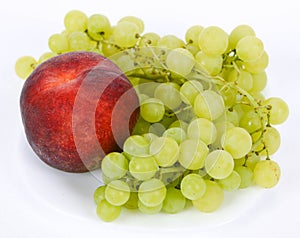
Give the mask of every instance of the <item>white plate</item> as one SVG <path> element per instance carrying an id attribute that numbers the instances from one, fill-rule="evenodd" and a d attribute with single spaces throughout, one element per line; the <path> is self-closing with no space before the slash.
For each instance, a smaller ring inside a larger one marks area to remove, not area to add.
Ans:
<path id="1" fill-rule="evenodd" d="M 66 237 L 103 236 L 107 235 L 155 237 L 159 235 L 177 237 L 187 235 L 194 237 L 270 237 L 272 231 L 273 237 L 288 236 L 297 232 L 299 224 L 300 201 L 299 144 L 300 101 L 299 90 L 300 34 L 298 25 L 300 21 L 296 1 L 288 0 L 283 3 L 273 1 L 272 6 L 267 2 L 255 0 L 247 3 L 249 7 L 235 0 L 221 1 L 205 1 L 197 6 L 196 1 L 160 1 L 152 0 L 151 2 L 131 1 L 80 1 L 65 2 L 56 0 L 48 1 L 36 1 L 32 0 L 22 1 L 12 0 L 0 7 L 0 20 L 3 24 L 1 31 L 0 44 L 2 48 L 0 60 L 0 128 L 1 147 L 0 178 L 1 195 L 0 200 L 0 237 L 10 238 L 21 237 Z M 62 19 L 65 13 L 72 9 L 80 9 L 88 14 L 97 13 L 105 14 L 114 22 L 126 15 L 137 15 L 145 21 L 147 31 L 155 31 L 161 35 L 174 34 L 183 37 L 186 28 L 195 24 L 220 26 L 229 32 L 237 24 L 246 23 L 252 25 L 265 44 L 270 57 L 268 95 L 285 98 L 290 107 L 290 117 L 284 125 L 278 127 L 282 137 L 282 146 L 273 158 L 280 163 L 282 171 L 281 182 L 272 190 L 262 190 L 255 187 L 226 194 L 224 203 L 218 211 L 210 214 L 200 213 L 191 207 L 180 214 L 173 215 L 167 214 L 147 215 L 125 210 L 114 223 L 105 223 L 96 217 L 93 199 L 93 191 L 101 184 L 92 173 L 74 174 L 58 171 L 41 162 L 34 154 L 26 141 L 20 117 L 18 100 L 23 81 L 17 78 L 13 69 L 15 61 L 19 56 L 29 54 L 37 57 L 47 50 L 47 40 L 50 34 L 59 32 L 63 29 Z"/>

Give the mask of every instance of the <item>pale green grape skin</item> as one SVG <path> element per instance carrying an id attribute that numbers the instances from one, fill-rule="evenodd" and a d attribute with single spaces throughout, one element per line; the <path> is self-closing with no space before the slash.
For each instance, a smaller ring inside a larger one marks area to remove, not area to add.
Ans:
<path id="1" fill-rule="evenodd" d="M 139 27 L 134 23 L 126 21 L 121 21 L 123 22 L 119 22 L 114 28 L 113 31 L 113 35 L 112 35 L 115 42 L 118 46 L 127 48 L 132 47 L 137 43 L 138 39 L 139 31 Z"/>
<path id="2" fill-rule="evenodd" d="M 159 42 L 160 37 L 159 35 L 153 32 L 150 32 L 143 34 L 140 42 L 139 43 L 139 47 L 156 46 L 157 46 L 158 40 Z M 146 52 L 150 54 L 151 55 L 152 55 L 154 54 L 150 52 L 152 51 L 148 51 Z"/>
<path id="3" fill-rule="evenodd" d="M 88 50 L 90 46 L 90 40 L 86 33 L 82 32 L 73 32 L 68 36 L 69 50 L 72 51 L 81 51 Z"/>
<path id="4" fill-rule="evenodd" d="M 38 64 L 40 64 L 48 60 L 49 59 L 54 57 L 58 55 L 54 52 L 47 52 L 43 54 L 39 57 L 38 62 Z"/>
<path id="5" fill-rule="evenodd" d="M 272 155 L 279 149 L 281 143 L 281 139 L 279 131 L 276 128 L 272 127 L 267 127 L 263 135 L 263 143 L 266 148 L 266 149 L 259 153 L 259 154 L 263 156 Z"/>
<path id="6" fill-rule="evenodd" d="M 115 206 L 111 204 L 107 201 L 104 198 L 97 206 L 96 212 L 99 217 L 100 218 L 104 221 L 107 222 L 111 222 L 118 218 L 120 215 L 121 211 L 121 207 L 119 206 Z"/>
<path id="7" fill-rule="evenodd" d="M 204 28 L 201 32 L 198 39 L 198 43 L 199 47 L 205 54 L 212 55 L 221 55 L 226 52 L 228 45 L 228 36 L 226 32 L 219 27 L 215 26 L 209 26 L 211 27 Z"/>
<path id="8" fill-rule="evenodd" d="M 129 199 L 130 195 L 130 189 L 129 185 L 125 182 L 121 180 L 114 180 L 107 184 L 105 191 L 105 199 L 111 204 L 115 206 L 121 206 L 125 204 Z"/>
<path id="9" fill-rule="evenodd" d="M 239 72 L 234 69 L 229 72 L 227 76 L 227 81 L 231 82 L 235 82 L 239 85 L 238 86 L 247 91 L 249 91 L 252 89 L 253 85 L 253 81 L 251 73 L 248 72 L 244 70 L 239 70 Z"/>
<path id="10" fill-rule="evenodd" d="M 285 101 L 280 98 L 274 97 L 270 97 L 272 98 L 269 98 L 263 102 L 263 105 L 269 105 L 271 106 L 270 115 L 270 122 L 272 125 L 276 125 L 281 124 L 287 120 L 289 114 L 289 110 L 288 106 Z"/>
<path id="11" fill-rule="evenodd" d="M 262 41 L 258 38 L 255 36 L 246 36 L 241 39 L 238 42 L 236 46 L 236 52 L 240 59 L 246 62 L 252 62 L 259 59 L 262 55 L 264 51 L 264 45 Z"/>
<path id="12" fill-rule="evenodd" d="M 132 156 L 140 156 L 138 157 L 144 156 L 148 156 L 149 154 L 149 143 L 143 136 L 139 135 L 132 135 L 125 140 L 123 147 L 123 151 L 128 154 Z"/>
<path id="13" fill-rule="evenodd" d="M 206 190 L 203 196 L 202 195 L 199 199 L 193 200 L 192 199 L 193 206 L 199 210 L 199 211 L 208 213 L 216 210 L 221 206 L 224 199 L 224 193 L 221 187 L 215 181 L 205 180 L 206 186 Z"/>
<path id="14" fill-rule="evenodd" d="M 235 171 L 231 171 L 233 172 L 227 177 L 223 179 L 218 180 L 218 184 L 225 190 L 228 191 L 232 191 L 237 190 L 240 186 L 241 182 L 241 178 L 239 174 Z"/>
<path id="15" fill-rule="evenodd" d="M 251 72 L 249 73 L 255 74 L 259 73 L 264 72 L 267 67 L 269 63 L 269 58 L 268 54 L 264 51 L 262 55 L 256 60 L 255 61 L 243 62 L 243 65 L 246 71 Z"/>
<path id="16" fill-rule="evenodd" d="M 259 130 L 262 126 L 261 120 L 258 114 L 254 110 L 250 110 L 250 111 L 245 113 L 241 118 L 239 123 L 240 127 L 244 128 L 245 129 L 250 133 L 252 133 Z"/>
<path id="17" fill-rule="evenodd" d="M 76 10 L 72 10 L 65 15 L 64 19 L 64 23 L 65 27 L 68 32 L 74 32 L 76 31 L 83 32 L 87 29 L 88 19 L 87 15 L 81 11 Z"/>
<path id="18" fill-rule="evenodd" d="M 190 200 L 193 200 L 198 199 L 203 196 L 206 190 L 206 184 L 203 178 L 198 174 L 189 174 L 185 176 L 184 177 L 181 182 L 180 186 L 183 196 Z"/>
<path id="19" fill-rule="evenodd" d="M 148 156 L 150 157 L 134 157 L 130 160 L 129 165 L 129 171 L 131 175 L 135 178 L 139 180 L 146 180 L 152 178 L 158 170 L 158 166 L 154 157 Z"/>
<path id="20" fill-rule="evenodd" d="M 92 14 L 88 19 L 87 27 L 88 33 L 92 38 L 96 40 L 100 40 L 103 38 L 105 39 L 109 37 L 112 31 L 111 26 L 109 19 L 105 16 L 100 14 Z"/>
<path id="21" fill-rule="evenodd" d="M 197 97 L 195 99 L 193 107 L 196 115 L 201 118 L 205 118 L 209 120 L 214 120 L 220 117 L 224 112 L 225 107 L 224 104 L 223 97 L 214 91 L 210 90 L 206 90 L 204 91 L 199 93 Z"/>
<path id="22" fill-rule="evenodd" d="M 177 48 L 172 50 L 168 53 L 166 60 L 166 64 L 168 68 L 178 74 L 183 76 L 187 76 L 192 70 L 195 64 L 195 60 L 193 54 L 186 49 L 181 48 Z"/>
<path id="23" fill-rule="evenodd" d="M 243 157 L 251 151 L 252 145 L 252 139 L 250 135 L 244 128 L 238 127 L 227 129 L 221 139 L 221 141 L 222 147 L 232 155 L 234 159 L 237 159 Z"/>
<path id="24" fill-rule="evenodd" d="M 251 155 L 247 157 L 245 166 L 248 167 L 249 167 L 253 172 L 256 165 L 260 160 L 261 162 L 261 160 L 260 156 L 254 155 L 256 154 L 251 154 Z"/>
<path id="25" fill-rule="evenodd" d="M 200 140 L 198 139 L 188 139 L 183 141 L 180 145 L 179 157 L 178 160 L 179 162 L 184 168 L 192 170 L 196 170 L 202 168 L 204 165 L 205 159 L 209 152 L 209 150 L 206 144 Z"/>
<path id="26" fill-rule="evenodd" d="M 279 166 L 275 161 L 269 160 L 262 160 L 257 163 L 254 169 L 253 174 L 253 178 L 255 183 L 259 186 L 265 188 L 271 188 L 275 186 L 278 182 L 280 178 L 281 171 Z"/>
<path id="27" fill-rule="evenodd" d="M 185 131 L 187 131 L 188 125 L 187 123 L 181 120 L 178 120 L 174 121 L 174 122 L 170 124 L 169 128 L 179 127 L 183 129 Z"/>
<path id="28" fill-rule="evenodd" d="M 205 160 L 205 168 L 207 172 L 212 178 L 217 179 L 223 179 L 227 177 L 232 173 L 234 166 L 234 161 L 230 153 L 227 152 L 223 150 L 214 150 L 208 154 Z"/>
<path id="29" fill-rule="evenodd" d="M 188 29 L 185 34 L 185 39 L 187 43 L 187 44 L 195 46 L 199 47 L 198 46 L 198 39 L 201 32 L 201 31 L 205 28 L 199 25 L 195 25 L 188 28 Z"/>
<path id="30" fill-rule="evenodd" d="M 160 99 L 156 98 L 150 98 L 143 101 L 140 107 L 140 113 L 142 117 L 144 120 L 149 122 L 152 123 L 158 122 L 163 119 L 165 112 L 165 108 L 164 104 Z"/>
<path id="31" fill-rule="evenodd" d="M 152 143 L 153 140 L 159 137 L 155 134 L 153 133 L 144 133 L 143 136 L 149 143 L 149 144 Z"/>
<path id="32" fill-rule="evenodd" d="M 172 49 L 181 48 L 185 46 L 184 41 L 183 41 L 177 37 L 173 35 L 167 35 L 162 37 L 158 40 L 157 45 L 159 47 L 170 49 Z"/>
<path id="33" fill-rule="evenodd" d="M 103 173 L 108 177 L 112 179 L 119 179 L 121 178 L 127 173 L 128 169 L 128 161 L 126 157 L 122 154 L 118 152 L 111 152 L 104 157 L 101 163 L 101 168 Z"/>
<path id="34" fill-rule="evenodd" d="M 195 58 L 196 62 L 201 65 L 200 69 L 204 69 L 203 68 L 207 71 L 208 74 L 212 75 L 216 75 L 221 72 L 223 63 L 223 59 L 221 55 L 210 55 L 206 54 L 202 51 L 200 51 L 196 54 Z M 196 63 L 196 67 L 197 69 L 197 65 Z"/>
<path id="35" fill-rule="evenodd" d="M 130 22 L 135 24 L 138 28 L 138 33 L 141 34 L 144 30 L 144 23 L 140 18 L 133 16 L 126 16 L 122 18 L 118 21 L 118 23 L 123 22 Z"/>
<path id="36" fill-rule="evenodd" d="M 251 92 L 260 92 L 266 87 L 267 83 L 267 75 L 265 71 L 262 72 L 258 73 L 256 73 L 252 74 L 253 85 L 252 86 Z"/>
<path id="37" fill-rule="evenodd" d="M 163 182 L 158 179 L 152 178 L 154 179 L 147 180 L 141 183 L 141 184 L 138 191 L 138 197 L 139 199 L 145 206 L 152 207 L 162 204 L 163 200 L 165 199 L 167 190 Z"/>
<path id="38" fill-rule="evenodd" d="M 148 133 L 151 125 L 150 123 L 146 121 L 141 117 L 140 116 L 137 122 L 134 127 L 133 131 L 133 135 L 139 135 L 143 134 Z"/>
<path id="39" fill-rule="evenodd" d="M 161 203 L 155 206 L 147 206 L 144 204 L 139 200 L 138 203 L 138 207 L 139 211 L 140 211 L 144 214 L 151 215 L 159 213 L 162 209 L 163 205 L 163 203 Z"/>
<path id="40" fill-rule="evenodd" d="M 161 100 L 162 103 L 171 110 L 174 110 L 179 107 L 181 103 L 180 92 L 179 93 L 180 87 L 176 83 L 170 82 L 165 82 L 167 83 L 162 83 L 158 86 L 156 88 L 154 92 L 154 97 L 157 99 Z"/>
<path id="41" fill-rule="evenodd" d="M 198 94 L 203 91 L 203 87 L 202 83 L 196 80 L 187 80 L 180 88 L 180 96 L 182 101 L 187 104 L 193 105 L 195 99 Z"/>
<path id="42" fill-rule="evenodd" d="M 130 196 L 128 200 L 123 206 L 128 209 L 137 209 L 138 207 L 138 193 L 134 191 L 133 190 L 130 194 Z"/>
<path id="43" fill-rule="evenodd" d="M 94 192 L 94 201 L 97 206 L 104 198 L 105 200 L 105 191 L 106 187 L 104 184 L 103 186 L 99 186 Z"/>
<path id="44" fill-rule="evenodd" d="M 214 124 L 214 123 L 207 119 L 203 118 L 197 118 L 190 122 L 190 123 L 187 129 L 187 133 L 189 138 L 195 139 L 199 139 L 203 141 L 204 143 L 208 145 L 214 143 L 217 137 L 217 130 Z"/>
<path id="45" fill-rule="evenodd" d="M 164 212 L 174 214 L 180 212 L 184 209 L 186 204 L 186 200 L 184 196 L 182 195 L 181 191 L 175 188 L 171 187 L 172 188 L 167 189 L 167 193 L 165 198 L 163 202 L 163 206 L 162 209 Z"/>
<path id="46" fill-rule="evenodd" d="M 16 62 L 15 67 L 15 71 L 18 76 L 23 79 L 26 79 L 32 73 L 35 68 L 37 64 L 37 62 L 33 57 L 29 56 L 22 56 L 24 57 L 20 57 Z"/>
<path id="47" fill-rule="evenodd" d="M 167 137 L 173 138 L 178 144 L 179 145 L 182 141 L 186 139 L 186 133 L 182 128 L 178 127 L 173 127 L 175 128 L 169 128 L 164 132 L 162 136 Z"/>
<path id="48" fill-rule="evenodd" d="M 178 158 L 179 151 L 179 147 L 175 139 L 168 137 L 161 137 L 154 139 L 150 145 L 150 146 L 149 150 L 151 155 L 155 158 L 158 165 L 164 167 L 172 166 L 177 160 Z"/>
<path id="49" fill-rule="evenodd" d="M 247 188 L 253 185 L 253 172 L 250 168 L 243 166 L 239 165 L 241 166 L 237 166 L 233 169 L 240 175 L 241 179 L 241 182 L 239 187 L 240 189 L 245 188 Z"/>
<path id="50" fill-rule="evenodd" d="M 234 163 L 235 167 L 240 166 L 244 166 L 246 161 L 245 157 L 241 157 L 243 158 L 235 159 L 234 158 Z"/>
<path id="51" fill-rule="evenodd" d="M 238 25 L 238 26 L 234 28 L 231 32 L 229 36 L 229 48 L 231 49 L 235 49 L 237 44 L 239 40 L 247 36 L 255 36 L 255 32 L 252 27 L 251 27 L 248 25 Z"/>

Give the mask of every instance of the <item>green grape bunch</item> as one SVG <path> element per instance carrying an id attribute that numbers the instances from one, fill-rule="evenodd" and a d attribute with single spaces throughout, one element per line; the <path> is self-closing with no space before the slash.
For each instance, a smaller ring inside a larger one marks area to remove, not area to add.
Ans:
<path id="1" fill-rule="evenodd" d="M 97 215 L 104 221 L 109 222 L 120 216 L 122 209 L 135 209 L 144 214 L 154 214 L 159 212 L 177 213 L 185 209 L 189 200 L 199 212 L 213 212 L 221 206 L 225 195 L 224 190 L 228 192 L 253 186 L 272 188 L 279 182 L 281 172 L 278 163 L 270 159 L 280 148 L 281 138 L 276 126 L 285 122 L 289 114 L 289 108 L 285 101 L 278 97 L 265 98 L 264 91 L 268 81 L 266 70 L 269 60 L 262 41 L 256 34 L 253 28 L 247 25 L 238 25 L 229 34 L 219 27 L 195 25 L 186 30 L 185 40 L 173 35 L 160 36 L 153 32 L 144 32 L 145 28 L 143 21 L 139 17 L 129 16 L 123 17 L 114 26 L 105 15 L 95 14 L 89 17 L 81 11 L 74 10 L 67 13 L 64 19 L 65 30 L 48 37 L 49 51 L 45 53 L 37 60 L 30 56 L 22 56 L 16 63 L 16 72 L 18 76 L 25 79 L 42 62 L 57 55 L 72 51 L 91 51 L 96 52 L 112 60 L 126 75 L 134 86 L 140 101 L 140 116 L 132 134 L 127 138 L 122 146 L 122 152 L 113 152 L 106 155 L 102 161 L 101 171 L 103 184 L 96 189 L 94 195 Z"/>

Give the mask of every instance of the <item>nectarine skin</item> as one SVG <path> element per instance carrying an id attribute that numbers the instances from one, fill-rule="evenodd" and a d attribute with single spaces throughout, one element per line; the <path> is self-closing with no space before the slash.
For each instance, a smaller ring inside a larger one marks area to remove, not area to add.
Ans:
<path id="1" fill-rule="evenodd" d="M 131 132 L 137 120 L 139 112 L 138 105 L 138 98 L 130 82 L 117 66 L 109 60 L 98 54 L 90 52 L 73 52 L 57 56 L 41 64 L 28 78 L 25 82 L 21 93 L 20 102 L 21 114 L 27 139 L 33 150 L 39 158 L 52 167 L 69 172 L 86 172 L 99 167 L 101 160 L 106 153 L 119 150 L 126 138 Z"/>

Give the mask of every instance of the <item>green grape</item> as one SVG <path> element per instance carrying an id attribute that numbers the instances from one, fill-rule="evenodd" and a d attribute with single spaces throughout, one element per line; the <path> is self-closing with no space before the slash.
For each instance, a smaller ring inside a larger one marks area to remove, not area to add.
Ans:
<path id="1" fill-rule="evenodd" d="M 39 59 L 38 62 L 38 64 L 40 64 L 48 60 L 49 59 L 54 57 L 58 55 L 57 54 L 53 52 L 47 52 L 43 54 L 42 54 Z"/>
<path id="2" fill-rule="evenodd" d="M 193 200 L 192 201 L 193 206 L 202 212 L 212 212 L 218 209 L 221 205 L 224 199 L 224 193 L 221 187 L 214 181 L 207 180 L 205 181 L 206 185 L 206 190 L 204 194 L 204 195 L 197 199 Z"/>
<path id="3" fill-rule="evenodd" d="M 200 50 L 198 46 L 196 45 L 187 44 L 185 48 L 191 53 L 195 56 L 199 51 Z"/>
<path id="4" fill-rule="evenodd" d="M 145 206 L 150 207 L 158 206 L 158 205 L 162 204 L 163 200 L 165 199 L 167 190 L 163 182 L 158 179 L 152 178 L 154 179 L 147 180 L 141 183 L 141 184 L 138 191 L 138 197 L 139 199 Z"/>
<path id="5" fill-rule="evenodd" d="M 169 137 L 173 139 L 179 144 L 184 140 L 186 139 L 186 133 L 182 128 L 178 127 L 173 127 L 175 128 L 169 128 L 163 133 L 163 137 Z"/>
<path id="6" fill-rule="evenodd" d="M 184 41 L 183 41 L 177 37 L 173 35 L 168 35 L 161 37 L 157 43 L 157 46 L 163 48 L 173 49 L 180 48 L 184 47 Z"/>
<path id="7" fill-rule="evenodd" d="M 254 169 L 253 176 L 254 182 L 259 186 L 266 188 L 270 188 L 275 186 L 278 182 L 280 178 L 280 174 L 281 174 L 279 165 L 274 161 L 270 160 L 262 160 L 257 163 Z"/>
<path id="8" fill-rule="evenodd" d="M 173 110 L 179 107 L 181 103 L 180 92 L 179 93 L 180 87 L 176 83 L 170 82 L 166 82 L 168 83 L 162 83 L 157 87 L 156 88 L 154 92 L 154 97 L 157 99 L 161 100 L 165 106 L 166 106 L 170 109 Z"/>
<path id="9" fill-rule="evenodd" d="M 165 198 L 163 202 L 163 206 L 162 209 L 164 212 L 174 214 L 180 212 L 184 209 L 186 204 L 186 200 L 184 196 L 182 195 L 181 191 L 175 188 L 171 187 L 172 188 L 167 189 L 167 193 Z"/>
<path id="10" fill-rule="evenodd" d="M 226 131 L 222 137 L 221 142 L 223 148 L 231 154 L 233 158 L 237 159 L 243 157 L 251 151 L 252 145 L 252 139 L 250 135 L 244 128 L 239 127 L 235 127 L 227 130 Z"/>
<path id="11" fill-rule="evenodd" d="M 82 12 L 77 10 L 72 10 L 65 15 L 64 19 L 64 23 L 65 27 L 68 32 L 74 32 L 76 31 L 83 32 L 87 29 L 88 19 L 88 18 L 85 13 Z"/>
<path id="12" fill-rule="evenodd" d="M 158 166 L 154 157 L 148 156 L 150 157 L 134 157 L 130 160 L 129 167 L 129 171 L 131 175 L 135 178 L 139 180 L 146 180 L 151 178 L 154 177 L 154 176 L 158 170 Z"/>
<path id="13" fill-rule="evenodd" d="M 240 25 L 236 27 L 232 30 L 232 31 L 229 36 L 229 48 L 231 49 L 235 49 L 238 42 L 243 38 L 247 36 L 255 36 L 255 31 L 250 26 L 246 25 Z"/>
<path id="14" fill-rule="evenodd" d="M 206 90 L 204 91 L 199 93 L 197 97 L 195 99 L 193 107 L 195 113 L 198 117 L 205 118 L 209 120 L 214 120 L 220 117 L 224 112 L 224 102 L 222 96 L 215 92 L 211 90 Z"/>
<path id="15" fill-rule="evenodd" d="M 243 62 L 243 67 L 244 65 L 245 70 L 253 74 L 255 74 L 259 73 L 264 72 L 267 67 L 269 62 L 269 58 L 267 53 L 264 51 L 262 55 L 257 60 L 249 62 Z"/>
<path id="16" fill-rule="evenodd" d="M 105 193 L 105 199 L 111 204 L 115 206 L 119 206 L 123 205 L 129 200 L 130 194 L 130 189 L 129 185 L 125 182 L 121 180 L 113 180 L 106 186 Z"/>
<path id="17" fill-rule="evenodd" d="M 134 191 L 135 192 L 131 192 L 130 195 L 129 199 L 128 200 L 123 206 L 128 209 L 137 209 L 138 207 L 138 193 Z"/>
<path id="18" fill-rule="evenodd" d="M 281 139 L 280 134 L 276 128 L 272 127 L 267 127 L 263 135 L 262 144 L 265 149 L 261 152 L 259 154 L 263 156 L 272 155 L 279 149 L 281 143 Z"/>
<path id="19" fill-rule="evenodd" d="M 198 46 L 198 42 L 199 36 L 201 32 L 204 28 L 202 26 L 198 25 L 195 25 L 191 27 L 186 31 L 185 35 L 185 39 L 187 43 L 187 44 L 191 45 L 199 47 Z"/>
<path id="20" fill-rule="evenodd" d="M 184 197 L 185 197 L 190 200 L 193 200 L 198 199 L 203 196 L 206 190 L 206 184 L 203 178 L 198 174 L 189 174 L 185 176 L 184 177 L 180 184 L 181 191 Z"/>
<path id="21" fill-rule="evenodd" d="M 119 53 L 121 51 L 120 48 L 115 45 L 116 44 L 111 43 L 107 43 L 104 42 L 98 46 L 101 46 L 101 51 L 102 51 L 104 56 L 109 57 Z M 111 38 L 109 38 L 108 41 L 113 42 L 113 39 Z"/>
<path id="22" fill-rule="evenodd" d="M 226 120 L 224 121 L 223 119 L 219 121 L 216 121 L 215 125 L 217 132 L 217 134 L 215 142 L 213 143 L 213 147 L 216 148 L 222 148 L 221 143 L 221 139 L 226 130 L 231 128 L 236 127 L 233 124 Z"/>
<path id="23" fill-rule="evenodd" d="M 105 191 L 106 187 L 104 184 L 103 186 L 99 186 L 94 192 L 94 201 L 97 206 L 104 198 L 105 200 Z"/>
<path id="24" fill-rule="evenodd" d="M 232 191 L 237 190 L 240 186 L 241 182 L 241 178 L 239 174 L 235 171 L 231 171 L 233 172 L 227 177 L 223 179 L 218 180 L 218 184 L 225 190 L 228 191 Z"/>
<path id="25" fill-rule="evenodd" d="M 73 32 L 69 35 L 68 39 L 69 45 L 69 49 L 72 51 L 81 51 L 88 50 L 90 46 L 90 40 L 86 33 L 82 32 Z"/>
<path id="26" fill-rule="evenodd" d="M 226 120 L 230 123 L 235 126 L 238 126 L 239 124 L 240 117 L 239 116 L 238 112 L 234 109 L 230 110 L 226 110 L 225 113 Z"/>
<path id="27" fill-rule="evenodd" d="M 243 158 L 235 159 L 234 160 L 234 164 L 235 168 L 237 166 L 244 166 L 246 161 L 245 157 L 241 157 Z"/>
<path id="28" fill-rule="evenodd" d="M 101 40 L 102 38 L 106 39 L 110 36 L 112 29 L 111 30 L 111 25 L 109 20 L 106 16 L 99 14 L 92 14 L 88 19 L 87 27 L 88 33 L 94 40 Z"/>
<path id="29" fill-rule="evenodd" d="M 144 120 L 150 122 L 150 123 L 154 123 L 160 121 L 164 117 L 165 111 L 164 103 L 159 99 L 157 98 L 151 98 L 144 100 L 140 106 L 140 114 Z"/>
<path id="30" fill-rule="evenodd" d="M 160 38 L 161 37 L 157 34 L 152 32 L 148 32 L 150 33 L 143 34 L 140 43 L 139 41 L 139 46 L 142 47 L 153 46 L 157 46 L 158 42 Z M 152 53 L 149 54 L 152 55 Z"/>
<path id="31" fill-rule="evenodd" d="M 264 51 L 264 45 L 262 41 L 258 38 L 255 36 L 251 35 L 243 37 L 239 40 L 236 46 L 236 52 L 239 58 L 244 61 L 247 62 L 255 61 L 259 59 L 262 55 Z"/>
<path id="32" fill-rule="evenodd" d="M 150 145 L 150 149 L 149 150 L 151 155 L 155 157 L 156 161 L 159 166 L 166 167 L 171 166 L 177 161 L 179 152 L 179 147 L 177 143 L 173 138 L 167 137 L 160 137 L 155 139 L 154 139 Z"/>
<path id="33" fill-rule="evenodd" d="M 126 157 L 122 154 L 118 152 L 111 152 L 104 157 L 101 163 L 102 172 L 108 177 L 112 179 L 119 179 L 121 178 L 127 173 L 128 169 L 128 161 Z"/>
<path id="34" fill-rule="evenodd" d="M 261 160 L 260 156 L 258 156 L 254 153 L 253 153 L 249 156 L 247 156 L 245 166 L 250 168 L 253 171 L 257 163 Z"/>
<path id="35" fill-rule="evenodd" d="M 230 82 L 234 82 L 235 81 L 238 85 L 238 86 L 247 91 L 249 91 L 252 89 L 253 85 L 253 81 L 251 73 L 248 72 L 244 70 L 239 70 L 239 72 L 238 73 L 235 69 L 231 71 L 230 72 L 227 76 L 227 80 Z"/>
<path id="36" fill-rule="evenodd" d="M 180 96 L 182 101 L 187 104 L 193 105 L 195 99 L 198 94 L 203 91 L 203 87 L 202 83 L 196 80 L 187 80 L 180 88 Z"/>
<path id="37" fill-rule="evenodd" d="M 170 124 L 169 128 L 179 127 L 183 129 L 185 131 L 187 131 L 188 124 L 185 122 L 181 120 L 178 120 L 174 121 L 174 122 Z"/>
<path id="38" fill-rule="evenodd" d="M 115 59 L 111 58 L 111 59 L 125 74 L 135 69 L 136 69 L 136 67 L 133 60 L 132 61 L 132 57 L 128 55 L 117 55 L 117 58 Z"/>
<path id="39" fill-rule="evenodd" d="M 142 20 L 141 19 L 134 16 L 126 16 L 122 18 L 118 21 L 118 23 L 123 22 L 127 22 L 134 23 L 138 28 L 138 33 L 141 34 L 144 30 L 144 24 Z"/>
<path id="40" fill-rule="evenodd" d="M 104 198 L 97 206 L 96 212 L 99 217 L 100 218 L 104 221 L 106 222 L 110 222 L 116 219 L 120 216 L 121 211 L 121 207 L 119 206 L 115 206 L 111 204 L 107 201 Z"/>
<path id="41" fill-rule="evenodd" d="M 151 125 L 150 123 L 146 121 L 141 117 L 140 116 L 137 122 L 134 127 L 133 131 L 133 135 L 140 135 L 146 133 L 148 133 Z"/>
<path id="42" fill-rule="evenodd" d="M 212 75 L 216 75 L 220 73 L 222 69 L 223 61 L 223 59 L 221 55 L 210 55 L 206 54 L 202 51 L 199 51 L 196 55 L 195 57 L 196 61 L 201 66 L 200 69 L 202 69 L 204 68 L 208 74 Z M 197 64 L 196 63 L 196 68 L 197 66 Z"/>
<path id="43" fill-rule="evenodd" d="M 251 92 L 260 92 L 266 87 L 267 81 L 267 75 L 265 71 L 258 73 L 256 73 L 252 74 L 252 78 L 253 84 L 251 90 Z"/>
<path id="44" fill-rule="evenodd" d="M 36 68 L 37 62 L 33 57 L 29 56 L 22 56 L 24 57 L 20 57 L 16 62 L 15 67 L 15 71 L 18 76 L 23 79 L 26 79 L 33 71 Z"/>
<path id="45" fill-rule="evenodd" d="M 162 136 L 162 135 L 165 131 L 166 129 L 163 124 L 162 125 L 159 121 L 158 123 L 152 123 L 149 129 L 149 133 L 152 133 L 157 135 L 158 136 Z"/>
<path id="46" fill-rule="evenodd" d="M 263 102 L 263 105 L 267 105 L 271 106 L 270 114 L 270 118 L 269 119 L 271 124 L 276 125 L 281 124 L 287 120 L 289 114 L 289 110 L 288 106 L 285 101 L 280 98 L 274 97 L 270 97 L 272 98 L 269 98 Z"/>
<path id="47" fill-rule="evenodd" d="M 206 144 L 202 141 L 198 139 L 188 139 L 183 141 L 180 145 L 179 157 L 178 160 L 179 162 L 184 168 L 192 170 L 196 170 L 202 168 L 204 165 L 205 159 L 209 152 L 209 150 Z"/>
<path id="48" fill-rule="evenodd" d="M 175 115 L 169 116 L 171 115 L 165 115 L 161 121 L 160 122 L 165 128 L 169 128 L 169 127 L 177 118 L 177 116 Z"/>
<path id="49" fill-rule="evenodd" d="M 145 214 L 151 215 L 159 213 L 162 209 L 163 205 L 163 203 L 161 203 L 155 206 L 148 206 L 144 205 L 139 199 L 138 203 L 138 207 L 139 211 L 140 211 Z"/>
<path id="50" fill-rule="evenodd" d="M 172 50 L 168 53 L 166 60 L 166 64 L 168 68 L 178 74 L 183 76 L 187 76 L 192 70 L 195 64 L 195 60 L 193 54 L 188 51 L 188 50 L 181 48 L 177 48 Z"/>
<path id="51" fill-rule="evenodd" d="M 149 144 L 152 143 L 153 140 L 159 137 L 155 134 L 153 133 L 144 133 L 143 136 L 149 143 Z"/>
<path id="52" fill-rule="evenodd" d="M 260 117 L 256 111 L 250 110 L 251 111 L 247 112 L 241 117 L 239 126 L 245 129 L 250 133 L 252 133 L 259 130 L 262 126 L 261 118 Z"/>
<path id="53" fill-rule="evenodd" d="M 227 50 L 228 44 L 228 36 L 226 32 L 220 28 L 216 26 L 209 26 L 211 27 L 204 28 L 201 32 L 198 39 L 199 48 L 206 54 L 211 55 L 222 55 Z"/>
<path id="54" fill-rule="evenodd" d="M 226 151 L 222 150 L 214 150 L 208 154 L 205 160 L 205 168 L 207 172 L 212 178 L 217 179 L 223 179 L 227 177 L 232 173 L 234 166 L 234 161 L 231 155 L 231 154 Z"/>
<path id="55" fill-rule="evenodd" d="M 138 39 L 139 31 L 139 27 L 134 23 L 126 21 L 121 21 L 123 22 L 120 22 L 114 27 L 113 32 L 113 37 L 115 42 L 118 46 L 127 48 L 132 47 L 137 43 Z"/>
<path id="56" fill-rule="evenodd" d="M 225 106 L 227 106 L 229 108 L 233 106 L 236 102 L 237 91 L 234 89 L 230 87 L 222 87 L 219 91 L 219 92 L 221 95 L 223 99 Z"/>
<path id="57" fill-rule="evenodd" d="M 245 188 L 250 187 L 253 183 L 253 172 L 250 168 L 243 166 L 236 166 L 234 170 L 240 175 L 241 181 L 239 188 Z"/>
<path id="58" fill-rule="evenodd" d="M 148 80 L 140 79 L 140 83 L 139 83 L 138 87 L 137 87 L 140 92 L 141 93 L 146 95 L 150 97 L 154 97 L 154 93 L 156 89 L 160 84 L 161 86 L 161 83 L 154 82 L 150 80 Z"/>
<path id="59" fill-rule="evenodd" d="M 149 150 L 149 143 L 143 136 L 139 135 L 132 135 L 125 140 L 123 147 L 123 151 L 128 154 L 132 156 L 136 156 L 140 157 L 144 156 L 148 156 Z"/>
<path id="60" fill-rule="evenodd" d="M 204 143 L 208 145 L 214 143 L 216 139 L 217 135 L 217 130 L 214 124 L 210 120 L 203 118 L 196 118 L 198 119 L 194 119 L 189 125 L 187 131 L 188 137 L 194 139 L 199 139 L 203 141 Z"/>

